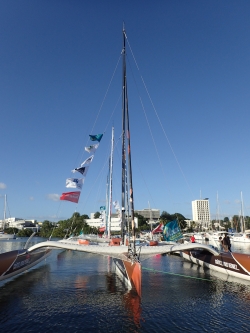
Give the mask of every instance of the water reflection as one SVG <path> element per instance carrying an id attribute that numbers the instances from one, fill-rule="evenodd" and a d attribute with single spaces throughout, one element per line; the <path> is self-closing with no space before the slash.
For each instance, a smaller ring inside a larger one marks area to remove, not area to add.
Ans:
<path id="1" fill-rule="evenodd" d="M 93 332 L 212 332 L 247 332 L 250 307 L 250 287 L 247 281 L 240 280 L 234 281 L 224 275 L 185 261 L 181 257 L 167 255 L 154 257 L 143 262 L 142 287 L 142 296 L 141 300 L 133 291 L 128 291 L 111 269 L 111 259 L 89 254 L 66 250 L 53 250 L 52 255 L 36 267 L 0 285 L 0 312 L 1 332 L 61 332 L 76 332 L 80 331 Z"/>

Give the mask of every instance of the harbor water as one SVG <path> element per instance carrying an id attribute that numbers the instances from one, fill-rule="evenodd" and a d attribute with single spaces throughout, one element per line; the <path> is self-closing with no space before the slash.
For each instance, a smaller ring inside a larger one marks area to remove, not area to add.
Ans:
<path id="1" fill-rule="evenodd" d="M 20 333 L 34 332 L 39 333 L 58 332 L 62 333 L 87 332 L 213 332 L 249 332 L 250 294 L 250 282 L 235 279 L 231 280 L 225 275 L 219 275 L 185 261 L 178 256 L 170 255 L 159 255 L 142 262 L 142 298 L 132 291 L 128 291 L 112 271 L 112 258 L 68 250 L 53 250 L 51 255 L 47 259 L 31 269 L 9 280 L 0 282 L 0 332 L 7 333 L 16 332 Z M 0 242 L 0 253 L 23 247 L 27 239 L 19 239 Z M 237 243 L 232 250 L 239 252 L 250 253 L 250 246 Z M 33 243 L 43 240 L 37 237 Z"/>

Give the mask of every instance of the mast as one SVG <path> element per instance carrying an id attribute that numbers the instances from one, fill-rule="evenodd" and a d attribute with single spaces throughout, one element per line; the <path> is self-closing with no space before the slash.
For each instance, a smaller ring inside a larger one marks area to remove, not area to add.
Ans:
<path id="1" fill-rule="evenodd" d="M 135 241 L 135 232 L 134 211 L 134 200 L 133 191 L 132 170 L 132 162 L 131 153 L 130 132 L 129 116 L 128 105 L 128 99 L 127 86 L 126 67 L 125 56 L 126 58 L 125 46 L 125 42 L 126 36 L 125 29 L 123 29 L 124 47 L 123 60 L 124 58 L 124 93 L 125 111 L 125 115 L 127 128 L 127 145 L 128 145 L 127 149 L 128 163 L 129 185 L 129 198 L 131 217 L 132 240 L 132 249 L 134 254 L 136 254 Z"/>
<path id="2" fill-rule="evenodd" d="M 125 201 L 126 179 L 126 165 L 128 165 L 129 194 L 129 200 L 131 217 L 132 237 L 133 247 L 133 251 L 135 254 L 135 235 L 134 212 L 133 187 L 132 176 L 131 150 L 130 139 L 130 130 L 129 121 L 128 102 L 127 83 L 126 68 L 126 35 L 125 28 L 123 25 L 123 48 L 122 53 L 123 57 L 122 90 L 122 211 L 121 234 L 123 244 L 124 242 L 125 216 Z M 127 130 L 127 150 L 125 144 L 126 140 L 125 133 Z M 127 152 L 128 163 L 126 163 L 126 154 Z"/>
<path id="3" fill-rule="evenodd" d="M 220 231 L 220 226 L 221 228 L 220 223 L 220 217 L 219 208 L 219 204 L 218 191 L 217 192 L 217 217 L 218 227 Z"/>
<path id="4" fill-rule="evenodd" d="M 6 218 L 6 214 L 7 200 L 7 196 L 5 193 L 4 207 L 4 218 L 2 226 L 3 232 L 5 228 Z"/>
<path id="5" fill-rule="evenodd" d="M 107 238 L 108 236 L 108 213 L 109 201 L 108 197 L 109 189 L 109 182 L 110 166 L 110 158 L 109 160 L 109 168 L 107 177 L 106 188 L 106 197 L 105 214 L 105 234 Z"/>
<path id="6" fill-rule="evenodd" d="M 111 145 L 111 149 L 110 166 L 109 184 L 109 208 L 108 225 L 108 237 L 110 240 L 111 232 L 111 223 L 112 205 L 112 182 L 113 164 L 113 159 L 114 141 L 114 127 L 112 127 L 112 132 Z"/>
<path id="7" fill-rule="evenodd" d="M 243 199 L 242 190 L 241 193 L 241 231 L 242 233 L 245 232 L 245 223 L 244 218 L 243 203 Z"/>
<path id="8" fill-rule="evenodd" d="M 121 237 L 123 245 L 124 243 L 124 238 L 125 216 L 125 184 L 126 162 L 126 156 L 125 137 L 125 132 L 126 126 L 125 122 L 126 116 L 125 118 L 126 112 L 126 97 L 125 99 L 126 93 L 126 61 L 125 56 L 126 58 L 125 49 L 125 30 L 123 25 L 123 47 L 122 51 L 123 57 L 122 81 L 122 194 L 121 203 L 122 207 L 121 230 Z"/>

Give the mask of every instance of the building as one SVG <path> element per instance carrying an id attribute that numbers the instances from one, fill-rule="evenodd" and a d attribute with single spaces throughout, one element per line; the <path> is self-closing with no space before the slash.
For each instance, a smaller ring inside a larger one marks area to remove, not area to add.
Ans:
<path id="1" fill-rule="evenodd" d="M 209 199 L 207 198 L 203 199 L 197 200 L 192 201 L 192 209 L 193 221 L 200 224 L 202 228 L 208 228 L 208 226 L 210 223 L 210 214 Z"/>
<path id="2" fill-rule="evenodd" d="M 38 231 L 40 228 L 36 220 L 27 220 L 19 218 L 12 217 L 4 220 L 0 220 L 0 229 L 9 228 L 16 228 L 20 230 L 25 229 L 31 229 L 34 231 Z"/>
<path id="3" fill-rule="evenodd" d="M 117 216 L 119 215 L 117 214 L 112 214 L 111 217 L 111 232 L 120 232 L 121 230 L 121 218 Z M 101 216 L 100 217 L 100 218 L 95 219 L 94 216 L 95 213 L 92 213 L 90 214 L 91 218 L 85 220 L 87 224 L 91 227 L 94 227 L 98 229 L 102 226 L 103 222 Z M 135 226 L 137 229 L 138 225 L 138 220 L 135 216 Z"/>
<path id="4" fill-rule="evenodd" d="M 158 221 L 160 217 L 160 210 L 156 209 L 151 209 L 147 208 L 149 209 L 137 210 L 135 210 L 135 213 L 137 213 L 147 219 L 152 220 Z"/>

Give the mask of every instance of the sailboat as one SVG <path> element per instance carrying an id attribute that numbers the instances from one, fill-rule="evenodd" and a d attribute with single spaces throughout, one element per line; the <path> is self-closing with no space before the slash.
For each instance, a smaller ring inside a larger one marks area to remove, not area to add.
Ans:
<path id="1" fill-rule="evenodd" d="M 243 208 L 243 196 L 241 191 L 241 205 L 240 216 L 240 220 L 241 232 L 239 233 L 234 233 L 231 239 L 233 242 L 248 243 L 249 245 L 250 241 L 250 230 L 246 230 L 245 227 L 244 209 Z"/>
<path id="2" fill-rule="evenodd" d="M 23 248 L 2 253 L 0 253 L 0 281 L 2 281 L 15 276 L 27 270 L 36 265 L 46 258 L 51 254 L 51 250 L 48 245 L 41 248 L 36 249 L 32 250 L 28 250 L 29 243 L 36 233 L 34 232 L 29 238 Z"/>
<path id="3" fill-rule="evenodd" d="M 15 233 L 11 234 L 8 234 L 4 232 L 4 231 L 6 224 L 6 214 L 7 200 L 7 196 L 5 193 L 4 208 L 4 218 L 2 224 L 2 231 L 0 231 L 0 240 L 2 240 L 15 239 L 16 237 Z"/>
<path id="4" fill-rule="evenodd" d="M 127 78 L 126 69 L 126 33 L 123 26 L 123 44 L 122 55 L 123 59 L 122 80 L 122 142 L 121 185 L 121 239 L 117 242 L 112 239 L 108 242 L 93 244 L 90 241 L 80 245 L 76 239 L 69 239 L 65 240 L 44 242 L 34 245 L 27 250 L 31 252 L 39 248 L 48 246 L 51 248 L 61 248 L 111 257 L 113 262 L 113 269 L 129 289 L 135 290 L 140 297 L 141 295 L 141 284 L 142 272 L 141 263 L 142 261 L 158 254 L 168 253 L 190 249 L 203 248 L 215 255 L 219 254 L 216 250 L 206 245 L 196 243 L 180 244 L 171 242 L 169 243 L 164 242 L 155 246 L 141 246 L 136 244 L 135 231 L 134 200 L 134 196 L 132 174 L 132 165 L 128 102 Z M 77 203 L 81 192 L 70 192 L 62 195 L 61 200 L 68 200 Z M 172 237 L 175 230 L 173 222 L 168 232 L 166 227 L 166 234 Z M 86 170 L 86 161 L 81 164 L 81 168 L 73 169 L 79 171 L 83 174 Z M 112 194 L 110 195 L 109 204 L 111 203 Z M 97 138 L 100 139 L 102 135 L 100 133 Z M 72 197 L 72 193 L 75 195 Z"/>

